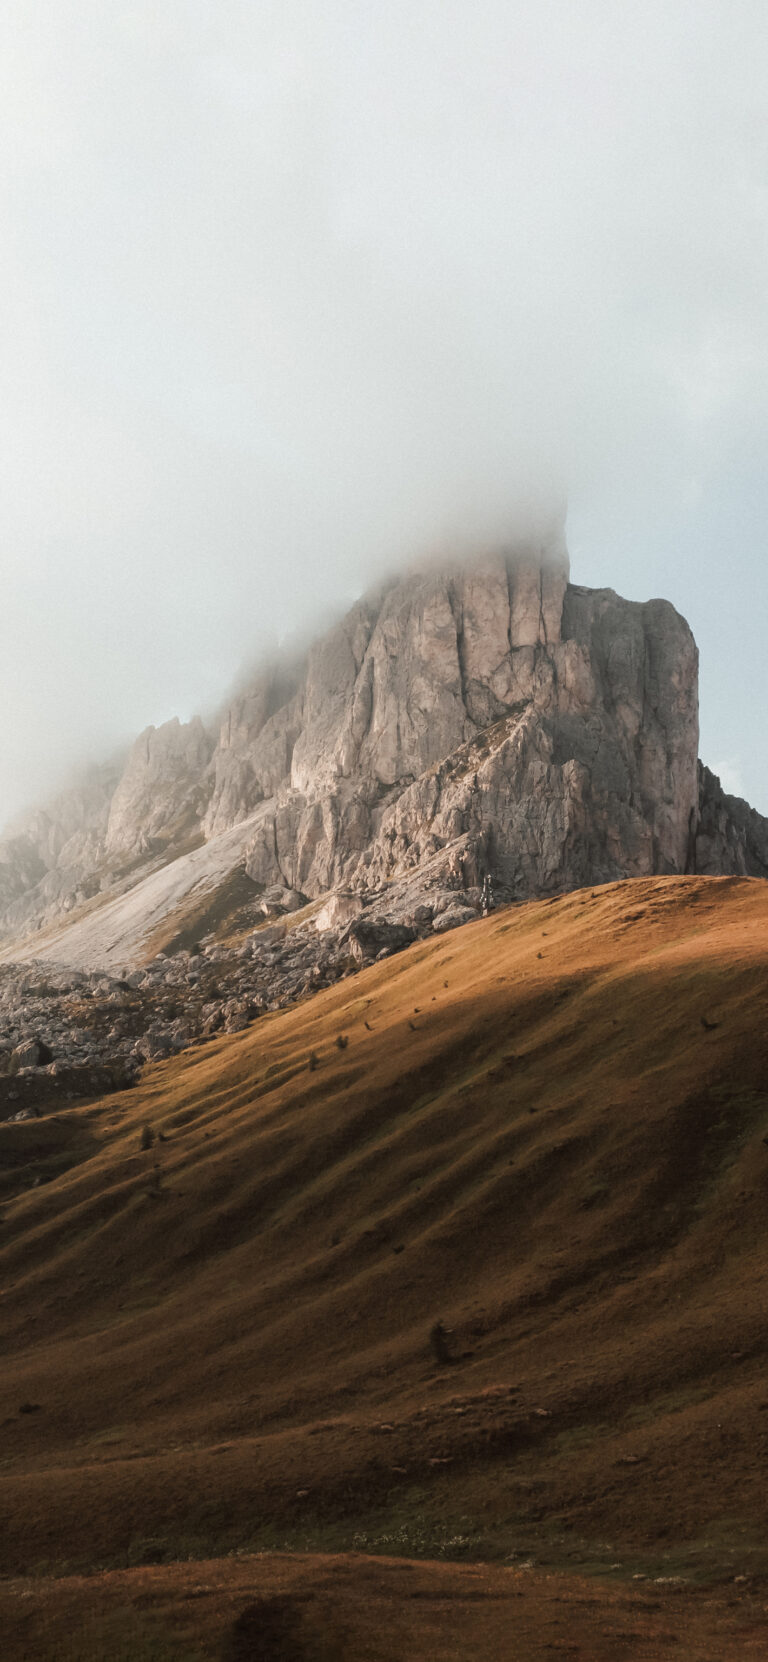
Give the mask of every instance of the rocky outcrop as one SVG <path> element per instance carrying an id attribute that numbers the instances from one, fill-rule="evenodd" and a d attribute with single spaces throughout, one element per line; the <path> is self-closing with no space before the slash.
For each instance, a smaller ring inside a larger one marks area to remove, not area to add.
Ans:
<path id="1" fill-rule="evenodd" d="M 209 765 L 215 742 L 198 718 L 183 726 L 176 718 L 158 729 L 150 727 L 139 737 L 124 760 L 93 769 L 44 809 L 36 810 L 0 842 L 0 936 L 15 937 L 69 919 L 103 895 L 108 900 L 129 883 L 143 877 L 151 864 L 203 840 L 201 821 L 210 797 Z"/>
<path id="2" fill-rule="evenodd" d="M 740 875 L 768 878 L 768 821 L 745 802 L 724 792 L 719 779 L 707 768 L 699 763 L 699 811 L 694 846 L 694 869 L 701 874 L 716 875 Z"/>
<path id="3" fill-rule="evenodd" d="M 728 796 L 698 763 L 698 667 L 696 646 L 685 620 L 665 601 L 637 603 L 571 583 L 562 527 L 553 522 L 478 562 L 417 571 L 385 584 L 360 602 L 299 661 L 273 666 L 255 676 L 225 710 L 216 739 L 197 721 L 146 730 L 119 771 L 95 773 L 87 790 L 32 818 L 0 847 L 0 926 L 6 938 L 145 886 L 152 899 L 154 929 L 162 899 L 182 892 L 166 872 L 175 856 L 188 890 L 213 863 L 189 852 L 202 842 L 244 867 L 253 883 L 314 898 L 343 891 L 348 918 L 380 891 L 409 897 L 411 911 L 435 889 L 475 891 L 489 874 L 501 899 L 520 899 L 629 876 L 690 871 L 765 873 L 768 821 Z M 141 905 L 137 897 L 126 942 L 140 937 Z M 102 928 L 97 962 L 114 963 Z M 114 901 L 114 921 L 126 929 L 125 904 Z"/>
<path id="4" fill-rule="evenodd" d="M 44 808 L 36 810 L 0 842 L 0 930 L 5 934 L 21 933 L 47 919 L 66 916 L 101 891 L 105 838 L 111 803 L 121 774 L 118 766 L 109 764 L 90 769 L 79 781 Z"/>
<path id="5" fill-rule="evenodd" d="M 342 885 L 363 891 L 407 874 L 442 851 L 447 873 L 459 861 L 468 885 L 490 870 L 505 893 L 519 898 L 627 875 L 686 870 L 692 817 L 697 813 L 697 652 L 687 625 L 667 603 L 631 604 L 610 593 L 571 586 L 562 549 L 491 558 L 468 572 L 419 574 L 385 592 L 378 605 L 359 606 L 310 658 L 302 734 L 295 747 L 291 776 L 264 809 L 247 851 L 247 872 L 260 883 L 280 879 L 312 895 Z"/>
<path id="6" fill-rule="evenodd" d="M 249 817 L 257 805 L 274 794 L 290 775 L 293 751 L 302 729 L 301 717 L 302 699 L 299 691 L 303 666 L 276 665 L 257 675 L 243 694 L 237 697 L 225 712 L 210 770 L 210 798 L 202 823 L 204 836 L 211 838 Z"/>
<path id="7" fill-rule="evenodd" d="M 189 835 L 199 834 L 201 818 L 207 807 L 209 792 L 205 775 L 214 746 L 199 717 L 184 725 L 175 718 L 159 728 L 148 727 L 134 743 L 111 801 L 105 837 L 105 850 L 108 855 L 145 854 L 181 842 Z"/>
<path id="8" fill-rule="evenodd" d="M 403 949 L 417 937 L 417 928 L 370 917 L 355 926 L 318 927 L 317 913 L 288 928 L 291 907 L 285 906 L 279 921 L 265 925 L 256 901 L 251 909 L 254 927 L 236 948 L 211 940 L 191 951 L 180 950 L 169 957 L 160 952 L 147 966 L 124 977 L 76 970 L 42 961 L 0 965 L 0 1119 L 24 1120 L 50 1109 L 132 1086 L 145 1064 L 162 1060 L 220 1033 L 239 1033 L 267 1011 L 274 1011 L 356 972 L 370 961 Z"/>

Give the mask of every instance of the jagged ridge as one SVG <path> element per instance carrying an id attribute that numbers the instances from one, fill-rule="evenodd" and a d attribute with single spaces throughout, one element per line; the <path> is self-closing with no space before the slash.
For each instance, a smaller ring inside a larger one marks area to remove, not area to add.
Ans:
<path id="1" fill-rule="evenodd" d="M 214 880 L 241 861 L 255 884 L 283 883 L 311 898 L 344 886 L 369 899 L 387 885 L 407 884 L 409 903 L 416 904 L 419 873 L 428 865 L 432 880 L 475 885 L 490 872 L 502 897 L 520 899 L 628 876 L 686 872 L 768 874 L 768 820 L 726 794 L 698 761 L 698 650 L 686 623 L 667 602 L 634 603 L 571 583 L 561 526 L 551 525 L 502 552 L 461 568 L 421 571 L 391 582 L 361 601 L 297 663 L 269 666 L 229 705 L 216 739 L 199 720 L 149 729 L 137 740 L 122 769 L 103 768 L 0 844 L 0 927 L 7 940 L 56 923 L 153 878 L 154 907 L 177 902 L 180 888 Z M 172 883 L 156 875 L 174 859 L 179 867 Z M 210 852 L 183 865 L 190 851 L 205 841 Z"/>

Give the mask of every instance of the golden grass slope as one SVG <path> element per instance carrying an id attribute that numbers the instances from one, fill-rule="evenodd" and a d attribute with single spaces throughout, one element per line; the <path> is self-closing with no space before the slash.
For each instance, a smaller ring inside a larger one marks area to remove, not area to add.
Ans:
<path id="1" fill-rule="evenodd" d="M 88 1577 L 0 1582 L 0 1623 L 4 1662 L 255 1662 L 429 1662 L 673 1662 L 758 1662 L 766 1656 L 768 1622 L 760 1601 L 741 1586 L 716 1593 L 675 1584 L 636 1586 L 485 1564 L 460 1565 L 309 1554 L 299 1557 L 264 1555 L 105 1573 Z"/>
<path id="2" fill-rule="evenodd" d="M 546 1559 L 665 1563 L 673 1551 L 733 1573 L 762 1574 L 768 1444 L 766 1277 L 768 1261 L 768 886 L 757 881 L 661 878 L 633 881 L 505 911 L 387 961 L 292 1009 L 148 1070 L 137 1090 L 58 1118 L 72 1165 L 5 1203 L 0 1239 L 0 1551 L 5 1572 L 65 1562 L 77 1567 L 287 1542 L 446 1554 L 535 1550 Z M 454 1362 L 441 1368 L 431 1356 L 427 1335 L 437 1317 L 449 1328 Z M 27 1185 L 35 1175 L 37 1124 L 29 1124 L 28 1166 L 13 1168 Z M 164 1138 L 148 1152 L 138 1146 L 145 1122 Z M 17 1151 L 21 1127 L 0 1126 Z"/>

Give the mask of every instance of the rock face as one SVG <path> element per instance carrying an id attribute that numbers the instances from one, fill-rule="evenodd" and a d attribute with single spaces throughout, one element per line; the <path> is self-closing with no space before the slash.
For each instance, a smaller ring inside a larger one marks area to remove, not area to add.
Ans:
<path id="1" fill-rule="evenodd" d="M 119 855 L 148 853 L 199 832 L 201 817 L 207 806 L 209 793 L 205 780 L 213 746 L 200 718 L 183 725 L 176 718 L 157 729 L 151 726 L 135 741 L 111 801 L 104 845 L 108 854 Z"/>
<path id="2" fill-rule="evenodd" d="M 0 930 L 5 934 L 21 933 L 45 919 L 65 916 L 101 890 L 105 842 L 110 806 L 121 773 L 117 766 L 110 764 L 93 769 L 75 786 L 42 809 L 37 810 L 0 842 Z"/>
<path id="3" fill-rule="evenodd" d="M 264 807 L 246 853 L 246 870 L 258 882 L 284 881 L 310 895 L 341 886 L 365 891 L 407 874 L 442 852 L 446 870 L 473 885 L 489 870 L 505 893 L 519 898 L 627 875 L 686 870 L 697 813 L 697 652 L 685 622 L 666 603 L 630 604 L 607 592 L 570 586 L 565 552 L 552 545 L 495 557 L 465 572 L 418 574 L 361 604 L 309 655 L 301 712 L 303 725 L 293 747 L 290 773 Z M 297 697 L 282 712 L 286 727 L 296 725 Z M 269 722 L 273 736 L 282 718 L 276 713 Z"/>
<path id="4" fill-rule="evenodd" d="M 610 592 L 571 584 L 562 528 L 557 523 L 469 566 L 419 571 L 386 584 L 360 602 L 301 661 L 260 672 L 224 713 L 217 739 L 198 721 L 146 730 L 120 770 L 97 770 L 87 785 L 31 819 L 0 845 L 0 929 L 7 939 L 55 922 L 74 909 L 100 904 L 204 839 L 215 845 L 226 835 L 252 881 L 312 898 L 342 890 L 348 915 L 394 884 L 417 907 L 420 887 L 473 893 L 490 873 L 500 899 L 520 899 L 628 876 L 691 871 L 768 874 L 768 821 L 731 797 L 698 762 L 698 666 L 696 645 L 685 621 L 666 602 L 630 603 Z"/>
<path id="5" fill-rule="evenodd" d="M 725 794 L 717 777 L 707 768 L 699 763 L 700 807 L 695 843 L 695 869 L 704 875 L 743 875 L 768 878 L 768 821 L 743 800 Z"/>

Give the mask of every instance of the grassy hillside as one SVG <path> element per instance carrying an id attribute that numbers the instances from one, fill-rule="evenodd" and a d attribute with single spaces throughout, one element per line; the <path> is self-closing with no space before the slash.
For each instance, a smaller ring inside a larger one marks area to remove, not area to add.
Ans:
<path id="1" fill-rule="evenodd" d="M 149 1070 L 137 1090 L 40 1122 L 0 1127 L 4 1203 L 0 1239 L 0 1567 L 6 1572 L 132 1564 L 276 1545 L 468 1557 L 534 1553 L 540 1563 L 621 1564 L 623 1573 L 762 1575 L 768 1504 L 768 1322 L 768 886 L 752 880 L 639 880 L 506 911 L 387 961 L 296 1007 Z M 450 1363 L 434 1360 L 428 1334 L 439 1318 L 449 1331 Z M 151 1150 L 139 1147 L 145 1123 L 157 1134 Z"/>
<path id="2" fill-rule="evenodd" d="M 0 1610 L 4 1662 L 279 1662 L 657 1662 L 761 1662 L 767 1653 L 768 1623 L 760 1600 L 740 1587 L 712 1593 L 677 1584 L 627 1586 L 621 1582 L 481 1564 L 427 1563 L 359 1556 L 264 1555 L 187 1563 L 63 1579 L 0 1581 Z"/>

